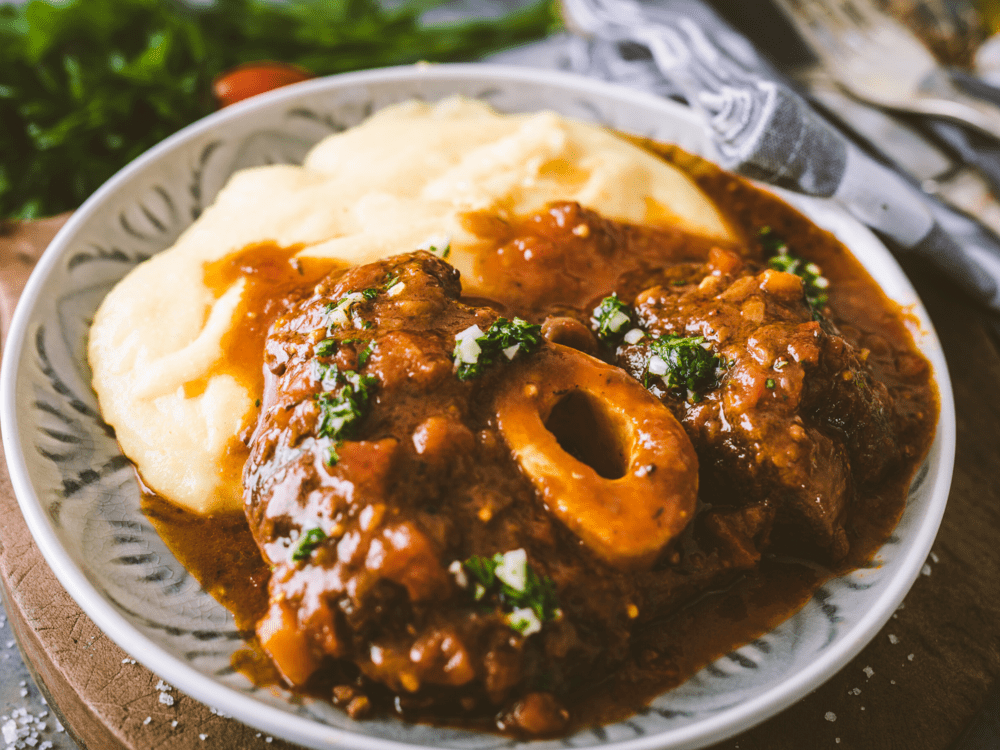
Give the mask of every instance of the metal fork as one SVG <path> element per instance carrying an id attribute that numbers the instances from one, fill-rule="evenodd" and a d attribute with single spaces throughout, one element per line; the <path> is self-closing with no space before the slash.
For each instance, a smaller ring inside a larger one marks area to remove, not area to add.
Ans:
<path id="1" fill-rule="evenodd" d="M 869 0 L 775 0 L 831 75 L 844 90 L 861 101 L 900 112 L 940 117 L 972 127 L 1000 139 L 1000 108 L 962 92 L 919 39 L 894 19 L 875 8 Z"/>

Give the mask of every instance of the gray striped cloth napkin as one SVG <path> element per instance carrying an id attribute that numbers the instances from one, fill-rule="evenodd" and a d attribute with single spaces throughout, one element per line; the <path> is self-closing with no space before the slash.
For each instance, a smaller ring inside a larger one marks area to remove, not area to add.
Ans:
<path id="1" fill-rule="evenodd" d="M 499 56 L 496 61 L 567 69 L 672 97 L 681 98 L 702 115 L 724 167 L 748 177 L 810 195 L 836 199 L 865 224 L 891 241 L 901 251 L 923 255 L 984 305 L 1000 312 L 1000 239 L 982 224 L 923 193 L 916 185 L 868 155 L 822 117 L 757 53 L 751 44 L 700 0 L 562 0 L 564 16 L 576 34 L 563 34 L 529 48 Z"/>

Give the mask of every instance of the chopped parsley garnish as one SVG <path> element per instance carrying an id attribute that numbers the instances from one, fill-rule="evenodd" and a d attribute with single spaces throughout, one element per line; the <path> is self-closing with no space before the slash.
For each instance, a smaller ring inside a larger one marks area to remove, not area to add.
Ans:
<path id="1" fill-rule="evenodd" d="M 787 242 L 769 226 L 763 226 L 758 231 L 758 238 L 764 250 L 769 256 L 788 252 Z"/>
<path id="2" fill-rule="evenodd" d="M 511 361 L 521 353 L 531 354 L 542 344 L 541 327 L 516 317 L 511 321 L 501 317 L 496 320 L 484 334 L 476 325 L 471 326 L 455 336 L 456 344 L 453 355 L 456 366 L 456 374 L 460 380 L 468 380 L 480 376 L 486 367 L 494 363 L 502 355 Z"/>
<path id="3" fill-rule="evenodd" d="M 301 535 L 292 551 L 291 558 L 294 562 L 301 562 L 306 560 L 310 557 L 312 553 L 322 542 L 326 540 L 327 536 L 323 530 L 319 528 L 312 528 Z"/>
<path id="4" fill-rule="evenodd" d="M 326 447 L 326 456 L 324 459 L 325 464 L 329 466 L 334 466 L 339 462 L 340 458 L 339 454 L 337 450 L 338 444 L 332 443 Z"/>
<path id="5" fill-rule="evenodd" d="M 365 300 L 372 301 L 378 294 L 378 290 L 373 288 L 369 288 L 362 291 L 361 293 Z"/>
<path id="6" fill-rule="evenodd" d="M 723 368 L 723 361 L 709 349 L 705 349 L 706 339 L 700 336 L 683 337 L 673 333 L 650 340 L 644 382 L 648 384 L 649 376 L 658 376 L 669 389 L 689 392 L 692 401 L 699 401 L 699 393 L 712 389 L 718 384 L 719 370 Z"/>
<path id="7" fill-rule="evenodd" d="M 618 298 L 618 294 L 614 293 L 602 300 L 598 307 L 594 309 L 591 323 L 600 341 L 609 344 L 614 343 L 624 335 L 632 321 L 630 308 Z"/>
<path id="8" fill-rule="evenodd" d="M 333 445 L 328 452 L 327 463 L 333 466 L 339 459 L 336 450 L 337 445 L 344 440 L 354 436 L 368 412 L 371 392 L 378 383 L 377 378 L 367 375 L 361 375 L 354 371 L 338 372 L 334 366 L 327 366 L 328 370 L 324 372 L 324 385 L 331 379 L 329 369 L 333 370 L 333 381 L 342 388 L 336 393 L 328 392 L 317 394 L 315 398 L 320 410 L 320 415 L 317 431 L 318 437 L 333 440 Z"/>
<path id="9" fill-rule="evenodd" d="M 765 251 L 772 255 L 768 259 L 769 268 L 796 275 L 803 281 L 806 300 L 816 314 L 828 303 L 828 294 L 829 280 L 823 276 L 821 268 L 814 263 L 805 260 L 791 253 L 786 242 L 772 231 L 768 225 L 760 230 L 758 235 Z"/>
<path id="10" fill-rule="evenodd" d="M 494 597 L 506 616 L 507 624 L 516 631 L 526 636 L 540 630 L 543 623 L 557 619 L 561 614 L 555 592 L 555 586 L 551 578 L 538 576 L 527 562 L 527 556 L 524 548 L 496 554 L 492 557 L 472 556 L 462 564 L 472 586 L 473 598 L 479 602 Z"/>
<path id="11" fill-rule="evenodd" d="M 363 367 L 367 364 L 374 350 L 374 341 L 369 341 L 365 347 L 358 353 L 358 366 Z"/>
<path id="12" fill-rule="evenodd" d="M 339 369 L 336 364 L 330 363 L 331 364 L 323 363 L 313 360 L 312 363 L 312 373 L 313 379 L 321 385 L 326 390 L 333 390 L 339 385 Z"/>
<path id="13" fill-rule="evenodd" d="M 765 384 L 766 388 L 771 389 L 775 388 L 776 384 L 775 380 L 771 378 L 768 378 L 765 382 Z"/>
<path id="14" fill-rule="evenodd" d="M 372 290 L 365 290 L 365 292 L 350 292 L 335 302 L 326 304 L 323 309 L 326 316 L 326 323 L 330 333 L 337 329 L 346 328 L 350 323 L 356 328 L 364 328 L 368 322 L 359 317 L 355 309 L 358 303 L 371 299 L 364 293 Z"/>
<path id="15" fill-rule="evenodd" d="M 315 350 L 315 355 L 322 357 L 327 357 L 332 356 L 336 352 L 338 344 L 336 339 L 328 338 L 319 342 Z"/>
<path id="16" fill-rule="evenodd" d="M 440 234 L 429 238 L 417 246 L 417 250 L 424 250 L 436 255 L 443 259 L 447 259 L 451 255 L 450 237 L 446 235 Z"/>

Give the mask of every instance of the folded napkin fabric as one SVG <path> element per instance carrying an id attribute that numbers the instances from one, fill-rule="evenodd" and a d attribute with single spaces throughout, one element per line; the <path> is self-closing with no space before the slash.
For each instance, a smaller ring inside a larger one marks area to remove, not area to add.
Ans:
<path id="1" fill-rule="evenodd" d="M 565 35 L 546 41 L 542 57 L 530 47 L 498 58 L 505 62 L 559 67 L 684 100 L 701 114 L 722 166 L 748 177 L 810 195 L 833 198 L 901 250 L 925 256 L 985 306 L 1000 312 L 1000 239 L 978 222 L 926 195 L 918 186 L 865 152 L 816 112 L 753 47 L 702 0 L 561 0 L 569 27 L 582 36 Z"/>

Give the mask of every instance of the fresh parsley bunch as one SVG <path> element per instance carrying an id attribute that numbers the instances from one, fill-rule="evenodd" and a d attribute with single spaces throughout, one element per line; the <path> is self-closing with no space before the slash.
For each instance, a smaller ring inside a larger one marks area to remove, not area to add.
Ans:
<path id="1" fill-rule="evenodd" d="M 404 0 L 387 4 L 374 0 L 219 0 L 194 7 L 177 0 L 67 0 L 59 3 L 31 0 L 23 5 L 0 5 L 0 218 L 26 219 L 73 209 L 126 163 L 180 128 L 213 111 L 210 84 L 216 75 L 244 61 L 275 60 L 300 65 L 319 75 L 420 61 L 472 60 L 499 49 L 543 37 L 557 26 L 554 0 L 543 0 L 499 18 L 432 26 L 422 24 L 421 15 L 446 0 Z"/>

